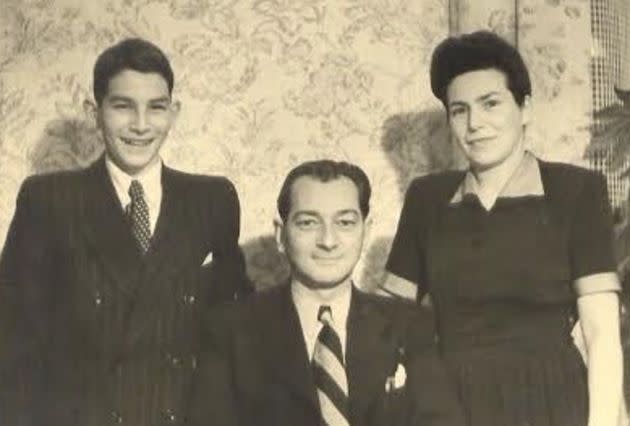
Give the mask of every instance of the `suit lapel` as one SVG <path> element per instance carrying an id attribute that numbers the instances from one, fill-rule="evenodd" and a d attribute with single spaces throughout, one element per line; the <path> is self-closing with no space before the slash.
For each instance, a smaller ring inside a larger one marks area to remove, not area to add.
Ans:
<path id="1" fill-rule="evenodd" d="M 104 273 L 111 275 L 121 291 L 129 296 L 133 294 L 135 281 L 134 276 L 142 259 L 134 241 L 126 218 L 106 169 L 104 156 L 87 169 L 81 196 L 82 221 L 81 225 L 85 235 L 95 254 L 102 263 Z"/>
<path id="2" fill-rule="evenodd" d="M 129 325 L 128 344 L 132 345 L 155 320 L 157 316 L 164 314 L 154 307 L 164 305 L 163 298 L 172 296 L 177 291 L 169 291 L 166 287 L 182 285 L 180 280 L 176 279 L 175 275 L 182 272 L 184 266 L 196 265 L 195 240 L 197 236 L 191 234 L 189 224 L 184 213 L 185 206 L 177 196 L 178 188 L 176 178 L 171 170 L 163 165 L 162 182 L 163 196 L 159 215 L 151 245 L 145 256 L 146 269 L 144 278 L 137 288 L 135 302 L 129 318 Z"/>
<path id="3" fill-rule="evenodd" d="M 148 272 L 149 276 L 161 273 L 165 267 L 171 269 L 178 264 L 177 260 L 184 260 L 188 257 L 195 255 L 188 250 L 193 244 L 197 236 L 191 234 L 189 225 L 184 214 L 185 203 L 183 203 L 181 197 L 177 197 L 177 192 L 181 191 L 173 171 L 163 165 L 162 180 L 162 188 L 163 194 L 161 207 L 154 234 L 152 238 L 150 248 L 147 254 Z"/>
<path id="4" fill-rule="evenodd" d="M 260 317 L 258 335 L 261 350 L 269 370 L 278 381 L 286 385 L 290 391 L 294 393 L 302 399 L 314 410 L 319 411 L 319 405 L 314 385 L 308 356 L 299 318 L 291 297 L 290 286 L 286 284 L 275 294 Z"/>
<path id="5" fill-rule="evenodd" d="M 348 319 L 348 331 L 346 347 L 346 369 L 348 377 L 351 407 L 351 418 L 355 421 L 362 418 L 372 402 L 384 389 L 386 377 L 392 374 L 396 366 L 397 354 L 399 344 L 397 340 L 398 330 L 395 330 L 393 321 L 385 315 L 378 305 L 367 300 L 367 296 L 353 288 L 352 297 Z"/>

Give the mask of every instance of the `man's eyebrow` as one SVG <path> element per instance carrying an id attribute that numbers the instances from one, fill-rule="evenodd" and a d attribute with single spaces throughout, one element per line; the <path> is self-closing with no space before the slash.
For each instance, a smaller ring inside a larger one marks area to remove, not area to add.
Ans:
<path id="1" fill-rule="evenodd" d="M 170 102 L 170 97 L 166 96 L 163 96 L 158 98 L 152 99 L 150 99 L 149 102 L 152 103 Z"/>
<path id="2" fill-rule="evenodd" d="M 111 102 L 122 102 L 137 103 L 135 102 L 137 101 L 130 97 L 122 95 L 112 95 L 108 97 L 108 101 Z M 152 103 L 161 103 L 165 102 L 166 103 L 170 102 L 170 97 L 166 96 L 162 96 L 157 98 L 151 99 L 147 102 Z"/>
<path id="3" fill-rule="evenodd" d="M 108 96 L 107 100 L 110 102 L 121 102 L 121 101 L 133 103 L 134 102 L 133 99 L 130 98 L 122 95 L 110 95 L 112 96 Z"/>
<path id="4" fill-rule="evenodd" d="M 341 210 L 336 213 L 336 215 L 341 216 L 341 215 L 352 214 L 359 215 L 360 213 L 357 209 L 353 208 L 351 208 L 347 209 Z"/>
<path id="5" fill-rule="evenodd" d="M 319 216 L 318 212 L 317 212 L 313 210 L 299 210 L 292 214 L 293 218 L 294 217 L 302 215 L 315 216 Z"/>
<path id="6" fill-rule="evenodd" d="M 305 216 L 321 217 L 320 213 L 314 210 L 299 210 L 292 214 L 292 217 Z M 344 209 L 334 212 L 334 216 L 341 216 L 349 214 L 357 215 L 361 214 L 359 210 L 355 208 L 347 208 L 349 209 Z"/>

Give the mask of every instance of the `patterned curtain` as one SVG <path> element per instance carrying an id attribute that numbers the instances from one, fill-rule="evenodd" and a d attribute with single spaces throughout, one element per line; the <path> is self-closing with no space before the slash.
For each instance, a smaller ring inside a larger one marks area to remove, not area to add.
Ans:
<path id="1" fill-rule="evenodd" d="M 591 71 L 593 90 L 593 105 L 594 111 L 602 111 L 620 104 L 620 100 L 614 89 L 630 90 L 630 3 L 626 0 L 591 0 L 592 13 L 593 53 Z M 593 157 L 593 166 L 598 169 L 604 171 L 608 178 L 609 187 L 612 203 L 616 210 L 620 211 L 626 209 L 628 183 L 620 171 L 629 165 L 627 161 L 618 167 L 611 167 L 614 154 L 610 151 Z M 608 122 L 596 113 L 594 120 L 594 131 L 599 134 L 606 128 Z"/>
<path id="2" fill-rule="evenodd" d="M 626 0 L 616 0 L 615 6 L 619 12 L 617 13 L 618 21 L 616 27 L 620 46 L 621 64 L 620 73 L 616 79 L 616 87 L 625 91 L 630 91 L 630 3 Z"/>

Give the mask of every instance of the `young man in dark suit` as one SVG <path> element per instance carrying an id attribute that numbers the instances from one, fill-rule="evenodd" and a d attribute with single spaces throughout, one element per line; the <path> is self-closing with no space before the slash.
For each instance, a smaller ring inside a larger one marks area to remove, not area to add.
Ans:
<path id="1" fill-rule="evenodd" d="M 163 165 L 159 152 L 179 111 L 179 104 L 172 99 L 173 71 L 162 50 L 144 39 L 127 39 L 105 50 L 96 61 L 93 80 L 95 102 L 86 101 L 86 110 L 94 116 L 105 146 L 105 154 L 87 169 L 30 177 L 23 183 L 0 262 L 0 280 L 7 310 L 12 313 L 0 355 L 1 366 L 0 423 L 14 425 L 100 426 L 110 424 L 145 426 L 185 423 L 190 387 L 197 368 L 200 319 L 211 306 L 222 301 L 237 299 L 249 291 L 243 260 L 238 244 L 240 211 L 236 189 L 226 178 L 185 174 Z"/>
<path id="2" fill-rule="evenodd" d="M 353 286 L 351 275 L 360 256 L 369 225 L 370 184 L 364 172 L 356 166 L 343 162 L 323 160 L 301 164 L 290 172 L 283 185 L 278 200 L 279 218 L 275 224 L 278 249 L 287 255 L 291 268 L 290 284 L 277 287 L 223 313 L 223 318 L 216 317 L 207 323 L 213 345 L 204 352 L 192 409 L 194 425 L 249 426 L 336 426 L 461 425 L 461 414 L 436 352 L 431 325 L 411 304 L 362 293 Z"/>

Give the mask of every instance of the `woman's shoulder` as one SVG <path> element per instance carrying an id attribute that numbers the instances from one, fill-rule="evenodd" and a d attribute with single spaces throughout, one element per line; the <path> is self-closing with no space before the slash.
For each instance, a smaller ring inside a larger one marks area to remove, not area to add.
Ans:
<path id="1" fill-rule="evenodd" d="M 459 170 L 448 170 L 443 172 L 432 173 L 414 178 L 411 182 L 407 190 L 408 194 L 423 195 L 425 196 L 443 194 L 450 195 L 455 191 L 461 182 L 465 174 L 465 171 Z"/>
<path id="2" fill-rule="evenodd" d="M 606 181 L 604 176 L 601 172 L 572 164 L 539 160 L 541 176 L 547 197 L 566 207 L 574 208 L 576 203 L 587 202 L 594 196 L 601 197 L 606 193 Z"/>
<path id="3" fill-rule="evenodd" d="M 598 171 L 589 169 L 585 167 L 567 163 L 547 161 L 538 159 L 542 177 L 545 179 L 559 181 L 566 181 L 574 185 L 576 181 L 601 179 L 603 175 Z"/>

